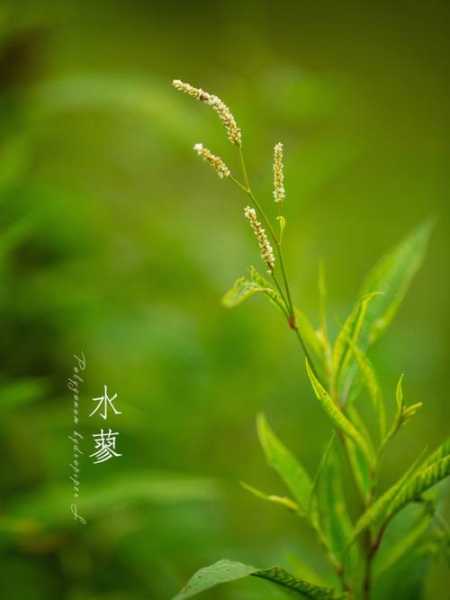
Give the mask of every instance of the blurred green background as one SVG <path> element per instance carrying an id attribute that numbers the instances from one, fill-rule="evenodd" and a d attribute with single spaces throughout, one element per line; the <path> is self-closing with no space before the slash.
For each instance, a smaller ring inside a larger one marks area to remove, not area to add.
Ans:
<path id="1" fill-rule="evenodd" d="M 241 127 L 255 190 L 271 206 L 271 155 L 274 142 L 285 142 L 288 231 L 287 256 L 296 301 L 318 323 L 317 270 L 322 258 L 328 273 L 330 319 L 335 330 L 348 312 L 367 269 L 416 224 L 432 215 L 438 220 L 428 258 L 395 322 L 372 355 L 388 393 L 403 370 L 408 402 L 424 401 L 423 411 L 399 437 L 384 467 L 383 482 L 390 483 L 426 445 L 431 449 L 448 434 L 449 277 L 449 181 L 448 177 L 450 12 L 448 2 L 242 2 L 8 1 L 0 3 L 0 313 L 0 403 L 1 427 L 0 586 L 2 597 L 77 600 L 168 599 L 198 567 L 227 556 L 265 567 L 277 563 L 294 570 L 300 562 L 322 573 L 326 567 L 309 531 L 293 518 L 241 490 L 240 479 L 279 494 L 283 488 L 265 465 L 255 434 L 255 414 L 263 409 L 279 434 L 313 471 L 329 435 L 329 424 L 309 390 L 297 345 L 277 314 L 260 299 L 229 313 L 219 303 L 223 293 L 258 257 L 241 213 L 244 200 L 227 181 L 221 182 L 192 152 L 193 143 L 202 141 L 235 167 L 235 157 L 214 114 L 173 90 L 169 81 L 178 77 L 218 94 L 230 105 Z M 86 436 L 80 478 L 87 526 L 74 522 L 70 513 L 71 397 L 65 385 L 78 353 L 86 355 L 85 381 L 81 388 L 82 428 Z M 87 457 L 97 422 L 87 416 L 106 383 L 123 413 L 112 420 L 123 457 L 95 466 Z M 281 597 L 262 582 L 250 581 L 210 592 L 209 598 L 248 600 Z M 438 560 L 426 577 L 425 598 L 444 598 L 450 583 L 448 569 Z"/>

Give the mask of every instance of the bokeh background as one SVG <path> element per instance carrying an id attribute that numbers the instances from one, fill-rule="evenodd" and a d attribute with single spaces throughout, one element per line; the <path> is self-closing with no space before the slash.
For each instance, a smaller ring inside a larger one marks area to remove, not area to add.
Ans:
<path id="1" fill-rule="evenodd" d="M 276 494 L 284 489 L 265 465 L 255 434 L 255 414 L 264 410 L 278 435 L 314 470 L 329 435 L 329 425 L 309 390 L 297 345 L 277 314 L 260 299 L 228 313 L 220 303 L 223 292 L 258 258 L 242 214 L 243 197 L 227 182 L 221 182 L 191 151 L 200 140 L 237 167 L 233 151 L 213 113 L 172 89 L 169 81 L 178 77 L 220 95 L 232 108 L 243 132 L 251 175 L 259 197 L 271 205 L 271 155 L 274 142 L 285 142 L 288 233 L 286 240 L 289 269 L 297 302 L 318 323 L 317 271 L 322 258 L 328 273 L 330 322 L 335 330 L 350 308 L 364 274 L 377 258 L 422 220 L 434 215 L 437 223 L 426 262 L 394 324 L 372 355 L 389 396 L 399 373 L 404 371 L 407 400 L 424 402 L 424 409 L 396 441 L 383 471 L 384 485 L 396 478 L 425 446 L 432 448 L 448 434 L 449 278 L 449 180 L 448 176 L 450 12 L 448 2 L 303 2 L 49 1 L 3 0 L 0 6 L 0 366 L 1 463 L 0 582 L 3 597 L 54 600 L 169 599 L 195 569 L 226 556 L 261 566 L 280 564 L 294 571 L 301 563 L 325 573 L 324 563 L 309 531 L 293 517 L 248 495 L 239 486 L 240 479 Z M 120 433 L 118 459 L 94 466 L 85 456 L 80 477 L 87 526 L 73 522 L 70 512 L 71 396 L 65 385 L 74 365 L 73 354 L 83 352 L 88 360 L 82 392 L 82 426 L 87 442 L 98 424 L 87 416 L 105 383 L 124 414 L 110 421 Z M 282 597 L 264 583 L 250 580 L 209 593 L 210 598 L 247 600 Z M 438 560 L 427 573 L 424 597 L 446 597 L 450 580 L 445 563 Z"/>

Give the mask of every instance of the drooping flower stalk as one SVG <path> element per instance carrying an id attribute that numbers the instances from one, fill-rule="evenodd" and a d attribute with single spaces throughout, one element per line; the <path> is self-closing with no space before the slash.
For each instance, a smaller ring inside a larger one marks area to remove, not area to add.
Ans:
<path id="1" fill-rule="evenodd" d="M 190 84 L 179 80 L 174 80 L 172 83 L 175 88 L 176 89 L 201 101 L 208 105 L 216 112 L 226 129 L 228 138 L 231 143 L 240 146 L 242 138 L 241 131 L 236 122 L 235 118 L 226 104 L 217 96 L 209 93 L 199 88 L 196 88 Z"/>
<path id="2" fill-rule="evenodd" d="M 254 233 L 260 249 L 262 261 L 266 264 L 269 273 L 273 272 L 275 265 L 275 258 L 272 247 L 269 241 L 265 230 L 258 220 L 255 209 L 248 206 L 244 209 L 245 218 L 247 218 Z"/>
<path id="3" fill-rule="evenodd" d="M 220 178 L 229 177 L 230 175 L 230 170 L 222 159 L 214 154 L 200 143 L 194 144 L 194 149 L 197 153 L 200 156 L 214 168 Z"/>

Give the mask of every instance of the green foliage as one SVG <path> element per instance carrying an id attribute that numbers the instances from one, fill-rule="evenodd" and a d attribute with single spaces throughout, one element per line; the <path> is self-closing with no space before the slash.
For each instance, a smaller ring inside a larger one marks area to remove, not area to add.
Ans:
<path id="1" fill-rule="evenodd" d="M 322 587 L 297 578 L 291 575 L 283 569 L 278 567 L 259 571 L 253 574 L 255 576 L 270 581 L 282 587 L 288 592 L 296 592 L 304 598 L 312 600 L 346 600 L 349 596 L 345 593 L 337 593 L 334 589 Z"/>
<path id="2" fill-rule="evenodd" d="M 358 520 L 354 528 L 351 540 L 352 543 L 363 531 L 376 524 L 384 517 L 390 513 L 390 507 L 398 495 L 410 478 L 417 466 L 418 460 L 406 471 L 406 473 L 372 504 L 368 508 L 361 516 Z"/>
<path id="3" fill-rule="evenodd" d="M 191 578 L 183 589 L 175 596 L 174 600 L 185 600 L 201 592 L 212 588 L 220 584 L 238 580 L 254 574 L 257 570 L 253 567 L 242 563 L 225 560 L 222 560 L 210 566 L 201 569 Z"/>
<path id="4" fill-rule="evenodd" d="M 443 458 L 447 457 L 450 453 L 450 438 L 449 438 L 441 444 L 436 450 L 427 457 L 422 465 L 422 469 L 430 465 L 439 461 Z"/>
<path id="5" fill-rule="evenodd" d="M 367 356 L 359 349 L 357 345 L 350 341 L 350 347 L 359 369 L 364 383 L 367 388 L 378 422 L 380 440 L 383 440 L 386 434 L 386 416 L 384 403 L 380 386 L 373 366 Z"/>
<path id="6" fill-rule="evenodd" d="M 367 317 L 361 331 L 360 344 L 363 350 L 376 341 L 381 336 L 393 319 L 411 284 L 414 276 L 423 262 L 432 228 L 432 223 L 428 221 L 418 227 L 395 248 L 378 262 L 367 277 L 362 286 L 361 295 L 370 294 L 374 292 L 383 292 L 372 300 L 368 308 Z"/>
<path id="7" fill-rule="evenodd" d="M 375 567 L 375 578 L 381 578 L 385 572 L 393 568 L 396 564 L 410 553 L 424 538 L 427 533 L 432 521 L 432 513 L 426 508 L 420 507 L 418 515 L 414 514 L 412 518 L 405 512 L 406 519 L 404 519 L 405 523 L 401 529 L 396 528 L 397 520 L 395 520 L 389 525 L 382 548 L 382 551 L 376 560 Z M 396 535 L 392 535 L 391 530 L 393 528 Z"/>
<path id="8" fill-rule="evenodd" d="M 393 517 L 410 503 L 423 501 L 422 495 L 450 474 L 450 459 L 447 443 L 420 467 L 420 457 L 386 492 L 376 496 L 382 459 L 387 445 L 403 424 L 416 413 L 421 403 L 405 406 L 401 377 L 396 388 L 396 408 L 392 423 L 388 429 L 385 402 L 375 369 L 367 353 L 369 348 L 382 334 L 393 319 L 424 257 L 432 225 L 428 222 L 418 228 L 379 262 L 366 278 L 358 301 L 345 321 L 333 343 L 329 340 L 326 310 L 327 293 L 323 266 L 319 273 L 319 302 L 320 328 L 316 330 L 304 313 L 295 308 L 283 254 L 286 221 L 281 206 L 277 217 L 279 228 L 275 226 L 252 190 L 241 145 L 232 138 L 238 147 L 241 174 L 229 173 L 230 179 L 245 194 L 256 220 L 252 226 L 263 260 L 268 266 L 270 282 L 252 268 L 249 277 L 240 277 L 222 300 L 226 307 L 233 307 L 258 293 L 263 293 L 282 311 L 305 356 L 306 372 L 314 394 L 331 423 L 333 435 L 323 455 L 313 480 L 301 464 L 272 431 L 263 415 L 257 418 L 258 436 L 267 461 L 287 486 L 293 499 L 265 493 L 245 484 L 245 488 L 259 498 L 284 507 L 306 518 L 316 534 L 340 583 L 342 593 L 319 587 L 295 578 L 279 568 L 260 570 L 238 563 L 222 561 L 197 572 L 175 600 L 183 600 L 223 582 L 232 581 L 250 575 L 264 578 L 309 598 L 318 598 L 351 597 L 369 599 L 372 592 L 372 564 L 382 542 L 384 534 Z M 384 572 L 398 562 L 425 533 L 429 524 L 429 514 L 385 555 Z M 349 464 L 351 473 L 364 506 L 354 525 L 347 505 L 345 459 Z M 377 443 L 373 441 L 370 431 L 355 402 L 364 387 L 368 394 L 378 430 Z M 276 201 L 279 187 L 284 181 L 283 166 L 277 158 L 274 165 L 274 195 Z M 175 87 L 209 103 L 209 94 L 176 81 Z M 219 114 L 228 130 L 237 126 L 232 115 Z M 341 443 L 341 453 L 334 447 L 336 439 Z M 362 533 L 365 539 L 356 545 Z"/>
<path id="9" fill-rule="evenodd" d="M 366 440 L 363 436 L 335 403 L 327 392 L 320 383 L 311 368 L 306 358 L 306 370 L 315 394 L 334 426 L 344 434 L 354 441 L 364 454 L 370 465 L 373 464 L 374 458 L 371 453 L 370 448 Z"/>
<path id="10" fill-rule="evenodd" d="M 321 472 L 319 483 L 319 491 L 320 523 L 329 547 L 338 564 L 343 565 L 347 557 L 345 555 L 348 542 L 351 537 L 353 529 L 353 525 L 348 512 L 347 502 L 343 485 L 344 479 L 341 458 L 338 450 L 335 446 L 332 452 L 327 453 L 323 470 Z M 352 559 L 352 566 L 354 566 L 357 559 L 356 550 Z"/>
<path id="11" fill-rule="evenodd" d="M 388 514 L 391 516 L 400 510 L 410 502 L 419 501 L 424 493 L 431 488 L 450 475 L 450 457 L 448 455 L 424 468 L 420 469 L 395 498 L 389 508 Z"/>
<path id="12" fill-rule="evenodd" d="M 174 600 L 185 600 L 220 584 L 235 581 L 250 576 L 257 577 L 268 581 L 304 598 L 312 600 L 344 600 L 347 595 L 335 593 L 332 589 L 318 586 L 296 578 L 288 573 L 283 569 L 276 567 L 269 569 L 260 569 L 238 562 L 222 560 L 210 566 L 202 569 L 193 576 L 182 590 L 175 596 Z"/>
<path id="13" fill-rule="evenodd" d="M 347 318 L 342 327 L 337 337 L 333 350 L 333 371 L 335 379 L 335 384 L 339 376 L 342 380 L 346 374 L 346 368 L 348 365 L 351 354 L 351 345 L 352 343 L 355 347 L 358 343 L 362 328 L 364 324 L 369 304 L 375 297 L 379 295 L 379 292 L 376 291 L 363 295 L 361 299 Z"/>
<path id="14" fill-rule="evenodd" d="M 380 450 L 380 454 L 384 451 L 387 444 L 407 421 L 421 408 L 422 404 L 421 402 L 406 406 L 404 401 L 403 386 L 403 373 L 399 379 L 396 387 L 395 396 L 395 401 L 396 407 L 394 417 L 390 429 L 382 441 Z"/>
<path id="15" fill-rule="evenodd" d="M 343 433 L 332 444 L 353 522 L 365 508 L 353 482 L 355 471 L 365 478 L 364 503 L 372 503 L 424 439 L 431 449 L 447 436 L 446 349 L 449 326 L 445 279 L 450 205 L 444 192 L 446 171 L 443 155 L 450 113 L 445 58 L 449 54 L 448 3 L 410 3 L 402 13 L 384 3 L 371 6 L 290 2 L 276 13 L 259 2 L 216 4 L 148 2 L 3 1 L 0 8 L 1 151 L 0 174 L 0 309 L 2 317 L 0 399 L 2 466 L 0 476 L 1 522 L 10 528 L 0 532 L 0 586 L 3 598 L 51 600 L 166 600 L 188 572 L 226 555 L 258 565 L 280 564 L 300 579 L 340 589 L 343 580 L 303 522 L 242 493 L 229 480 L 236 476 L 282 496 L 282 483 L 272 489 L 261 484 L 266 465 L 248 428 L 257 406 L 268 415 L 282 438 L 313 476 L 313 497 L 324 492 L 323 510 L 326 514 L 327 462 L 316 468 L 332 427 L 308 386 L 293 329 L 282 330 L 282 311 L 271 318 L 256 300 L 226 319 L 216 301 L 224 284 L 245 273 L 242 238 L 240 191 L 197 166 L 192 144 L 203 140 L 236 172 L 239 165 L 213 111 L 170 90 L 166 74 L 195 76 L 195 83 L 226 97 L 240 125 L 258 200 L 274 218 L 272 227 L 281 239 L 299 330 L 322 385 L 368 443 L 377 430 L 368 390 L 352 353 L 335 391 L 330 358 L 336 325 L 351 307 L 344 299 L 371 258 L 427 212 L 439 215 L 439 229 L 425 276 L 414 284 L 402 325 L 393 331 L 388 346 L 366 356 L 376 371 L 390 418 L 394 374 L 406 371 L 405 402 L 428 404 L 424 414 L 378 455 L 378 470 L 371 478 L 363 452 Z M 122 459 L 97 468 L 89 465 L 89 432 L 83 454 L 82 494 L 88 526 L 73 523 L 69 508 L 68 451 L 69 394 L 65 387 L 73 352 L 85 351 L 89 364 L 81 411 L 86 419 L 90 402 L 106 382 L 119 395 L 123 416 L 119 424 Z M 424 505 L 413 502 L 401 509 L 391 520 L 374 560 L 372 599 L 419 600 L 447 597 L 448 573 L 442 560 L 430 570 L 431 555 L 446 551 L 443 518 L 449 507 L 441 502 L 422 537 L 380 574 L 377 559 L 415 530 L 416 519 L 407 520 L 396 538 L 398 522 Z M 250 578 L 243 585 L 205 591 L 204 599 L 240 600 L 281 598 L 283 588 Z M 287 203 L 271 208 L 271 144 L 285 134 Z M 326 257 L 328 295 L 311 287 L 319 258 Z M 347 557 L 345 579 L 354 600 L 359 600 L 360 578 Z M 446 493 L 445 481 L 423 494 L 437 504 Z M 369 530 L 351 548 L 367 558 Z M 349 469 L 342 442 L 359 461 L 359 470 Z M 30 520 L 48 523 L 48 533 L 35 533 Z M 217 494 L 207 478 L 213 474 L 224 480 Z M 277 258 L 277 280 L 285 291 Z M 273 291 L 276 284 L 260 269 Z"/>
<path id="16" fill-rule="evenodd" d="M 321 373 L 326 373 L 326 358 L 323 346 L 321 345 L 319 336 L 310 321 L 305 312 L 298 309 L 294 309 L 295 313 L 295 318 L 298 329 L 310 354 L 316 361 Z"/>
<path id="17" fill-rule="evenodd" d="M 346 438 L 344 443 L 354 480 L 362 499 L 366 504 L 369 498 L 372 484 L 372 476 L 369 465 L 365 455 L 357 445 L 350 439 Z"/>
<path id="18" fill-rule="evenodd" d="M 246 490 L 251 493 L 255 496 L 266 501 L 282 506 L 293 512 L 299 512 L 299 508 L 297 504 L 289 498 L 265 493 L 250 485 L 243 482 L 241 482 L 242 487 Z"/>
<path id="19" fill-rule="evenodd" d="M 222 300 L 225 307 L 229 308 L 233 308 L 237 306 L 255 295 L 261 293 L 265 296 L 285 313 L 285 307 L 284 302 L 278 293 L 263 276 L 262 277 L 253 266 L 250 270 L 249 277 L 241 277 L 236 280 L 233 286 L 224 296 Z"/>
<path id="20" fill-rule="evenodd" d="M 269 465 L 275 470 L 291 492 L 298 504 L 299 509 L 302 513 L 306 513 L 311 493 L 312 485 L 311 480 L 306 471 L 293 455 L 275 435 L 269 426 L 263 414 L 260 414 L 257 420 L 257 427 L 259 439 Z"/>

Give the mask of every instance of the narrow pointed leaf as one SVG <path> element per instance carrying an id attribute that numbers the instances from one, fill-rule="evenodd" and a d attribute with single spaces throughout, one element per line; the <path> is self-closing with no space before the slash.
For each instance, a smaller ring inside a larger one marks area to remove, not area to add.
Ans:
<path id="1" fill-rule="evenodd" d="M 295 307 L 295 316 L 297 327 L 309 351 L 315 359 L 320 368 L 321 372 L 325 372 L 325 356 L 317 334 L 314 328 L 306 314 Z"/>
<path id="2" fill-rule="evenodd" d="M 441 444 L 424 462 L 421 467 L 421 470 L 438 461 L 450 455 L 450 438 L 449 438 Z"/>
<path id="3" fill-rule="evenodd" d="M 345 446 L 351 470 L 362 500 L 365 505 L 370 497 L 372 482 L 372 471 L 365 455 L 357 445 L 349 438 L 345 438 Z M 367 441 L 370 447 L 371 455 L 375 456 L 375 452 L 371 440 L 370 435 L 364 422 L 354 406 L 348 406 L 347 412 L 352 421 Z"/>
<path id="4" fill-rule="evenodd" d="M 314 600 L 344 600 L 347 595 L 339 593 L 332 589 L 315 585 L 291 575 L 282 568 L 274 567 L 270 569 L 260 569 L 238 562 L 222 560 L 208 567 L 201 569 L 192 577 L 184 588 L 177 594 L 173 600 L 185 600 L 221 584 L 238 580 L 250 576 L 261 578 L 266 580 L 307 599 Z"/>
<path id="5" fill-rule="evenodd" d="M 238 562 L 226 560 L 221 560 L 211 565 L 203 568 L 196 572 L 181 591 L 175 596 L 173 600 L 186 600 L 202 592 L 210 589 L 218 585 L 238 580 L 254 574 L 258 570 L 254 567 Z"/>
<path id="6" fill-rule="evenodd" d="M 376 341 L 382 334 L 394 317 L 411 284 L 413 278 L 423 262 L 432 228 L 432 222 L 426 222 L 418 227 L 391 252 L 380 260 L 369 274 L 363 285 L 361 293 L 366 294 L 377 291 L 384 293 L 372 301 L 368 309 L 367 317 L 361 332 L 361 346 L 363 350 Z"/>
<path id="7" fill-rule="evenodd" d="M 328 456 L 331 451 L 333 447 L 336 435 L 334 430 L 332 435 L 323 453 L 318 467 L 313 479 L 308 506 L 307 513 L 309 514 L 313 507 L 317 505 L 316 500 L 317 500 L 316 493 L 317 487 L 326 467 Z"/>
<path id="8" fill-rule="evenodd" d="M 348 594 L 338 592 L 332 588 L 319 586 L 293 576 L 283 569 L 278 567 L 256 572 L 254 576 L 267 580 L 279 585 L 289 591 L 296 592 L 302 597 L 311 600 L 348 600 Z"/>
<path id="9" fill-rule="evenodd" d="M 357 317 L 359 310 L 359 304 L 350 314 L 344 322 L 335 341 L 333 349 L 333 355 L 332 359 L 334 376 L 337 378 L 345 352 L 348 339 L 351 339 L 352 333 Z"/>
<path id="10" fill-rule="evenodd" d="M 369 445 L 362 435 L 351 422 L 336 405 L 330 396 L 317 379 L 311 368 L 306 358 L 306 370 L 315 394 L 327 414 L 336 428 L 340 430 L 354 441 L 362 450 L 371 465 L 375 460 L 371 454 Z"/>
<path id="11" fill-rule="evenodd" d="M 343 485 L 343 476 L 339 459 L 339 453 L 335 447 L 334 452 L 327 454 L 326 463 L 324 467 L 323 475 L 320 479 L 319 486 L 319 494 L 320 522 L 329 546 L 338 563 L 343 564 L 346 547 L 351 537 L 353 529 L 353 525 L 348 513 L 346 500 Z M 353 565 L 357 557 L 353 555 L 352 560 Z M 356 547 L 353 552 L 356 553 Z"/>
<path id="12" fill-rule="evenodd" d="M 344 443 L 349 457 L 350 467 L 361 497 L 365 503 L 369 497 L 370 493 L 371 479 L 368 463 L 365 456 L 360 449 L 351 439 L 346 438 Z"/>
<path id="13" fill-rule="evenodd" d="M 396 406 L 395 414 L 390 428 L 388 432 L 383 441 L 381 446 L 383 450 L 387 444 L 394 436 L 402 425 L 402 420 L 404 404 L 403 386 L 402 388 L 403 380 L 403 373 L 399 379 L 396 388 L 395 398 Z"/>
<path id="14" fill-rule="evenodd" d="M 291 492 L 299 507 L 302 512 L 306 513 L 307 508 L 312 486 L 310 478 L 306 471 L 294 456 L 277 437 L 270 428 L 263 414 L 260 414 L 257 420 L 257 427 L 259 439 L 269 465 L 275 470 Z"/>
<path id="15" fill-rule="evenodd" d="M 421 495 L 428 490 L 450 475 L 450 454 L 424 468 L 420 469 L 414 476 L 411 481 L 407 484 L 395 498 L 389 508 L 388 514 L 392 515 L 400 510 L 410 502 L 420 499 Z"/>
<path id="16" fill-rule="evenodd" d="M 336 381 L 341 371 L 344 371 L 343 375 L 345 375 L 345 369 L 349 360 L 349 340 L 357 344 L 365 319 L 369 304 L 380 293 L 376 292 L 363 295 L 344 323 L 339 333 L 333 348 L 333 369 Z"/>
<path id="17" fill-rule="evenodd" d="M 380 434 L 380 439 L 383 440 L 386 433 L 386 417 L 384 404 L 381 391 L 375 371 L 370 361 L 357 345 L 351 341 L 349 344 L 356 361 L 364 382 L 367 389 L 375 412 L 377 416 Z"/>
<path id="18" fill-rule="evenodd" d="M 292 500 L 290 498 L 267 494 L 248 484 L 241 482 L 241 486 L 246 490 L 255 496 L 266 501 L 282 506 L 293 512 L 298 512 L 299 508 L 297 504 Z"/>
<path id="19" fill-rule="evenodd" d="M 427 511 L 420 514 L 418 519 L 410 524 L 407 530 L 393 543 L 386 539 L 383 540 L 383 547 L 384 552 L 377 559 L 375 565 L 375 577 L 378 578 L 386 571 L 394 566 L 415 547 L 421 541 L 428 530 L 433 516 Z"/>
<path id="20" fill-rule="evenodd" d="M 263 293 L 265 295 L 281 309 L 283 306 L 283 301 L 276 291 L 269 285 L 262 285 L 245 277 L 240 277 L 235 282 L 232 288 L 223 296 L 222 302 L 226 308 L 234 308 L 248 299 L 259 293 Z"/>
<path id="21" fill-rule="evenodd" d="M 396 483 L 394 484 L 367 509 L 360 518 L 356 524 L 352 536 L 351 543 L 365 530 L 380 521 L 387 514 L 390 507 L 415 470 L 419 461 L 416 461 Z"/>
<path id="22" fill-rule="evenodd" d="M 395 398 L 396 400 L 397 414 L 399 420 L 403 409 L 404 401 L 403 386 L 402 388 L 404 375 L 402 374 L 399 379 L 396 389 L 396 393 Z"/>
<path id="23" fill-rule="evenodd" d="M 346 412 L 348 416 L 358 430 L 365 438 L 370 446 L 370 450 L 371 454 L 375 455 L 375 451 L 373 446 L 368 428 L 355 406 L 351 405 L 347 407 Z"/>

